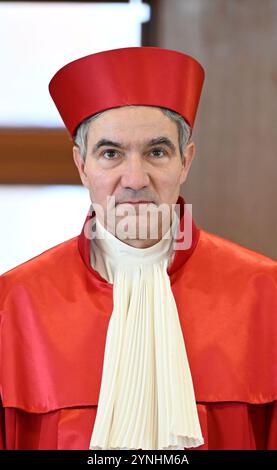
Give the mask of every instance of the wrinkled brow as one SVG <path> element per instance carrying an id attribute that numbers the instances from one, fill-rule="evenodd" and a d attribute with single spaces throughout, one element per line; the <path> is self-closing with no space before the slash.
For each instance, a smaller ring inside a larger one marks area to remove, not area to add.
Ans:
<path id="1" fill-rule="evenodd" d="M 176 148 L 172 141 L 167 137 L 163 136 L 160 136 L 149 140 L 145 142 L 144 145 L 146 147 L 151 147 L 157 145 L 164 145 L 168 147 L 172 152 L 176 152 Z M 122 142 L 118 142 L 103 138 L 102 138 L 95 144 L 92 150 L 92 153 L 95 153 L 99 148 L 108 146 L 113 147 L 120 148 L 120 149 L 124 148 L 124 144 Z"/>
<path id="2" fill-rule="evenodd" d="M 147 142 L 146 146 L 164 145 L 165 145 L 171 150 L 174 152 L 176 151 L 176 148 L 172 141 L 169 138 L 161 136 L 161 137 L 154 138 Z"/>
<path id="3" fill-rule="evenodd" d="M 121 148 L 125 147 L 124 146 L 122 143 L 113 141 L 103 138 L 102 138 L 95 144 L 92 150 L 92 153 L 94 153 L 100 148 L 106 146 Z"/>

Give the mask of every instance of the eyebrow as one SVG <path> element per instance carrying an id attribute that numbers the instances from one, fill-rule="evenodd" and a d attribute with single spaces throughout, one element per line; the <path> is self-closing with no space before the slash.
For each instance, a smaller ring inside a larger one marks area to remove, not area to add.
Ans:
<path id="1" fill-rule="evenodd" d="M 155 138 L 154 138 L 150 140 L 147 144 L 147 146 L 161 145 L 165 145 L 171 150 L 174 152 L 176 152 L 176 148 L 172 141 L 168 138 L 163 136 Z"/>
<path id="2" fill-rule="evenodd" d="M 164 145 L 168 147 L 171 151 L 176 152 L 176 148 L 172 141 L 167 137 L 163 136 L 159 136 L 148 141 L 143 144 L 147 147 L 151 147 L 157 145 Z M 102 138 L 93 146 L 92 153 L 95 153 L 99 148 L 108 146 L 113 147 L 120 148 L 124 148 L 124 144 L 120 142 L 113 141 L 105 138 Z"/>
<path id="3" fill-rule="evenodd" d="M 122 143 L 113 141 L 103 138 L 102 138 L 95 144 L 92 150 L 92 153 L 94 153 L 100 148 L 105 146 L 109 146 L 113 147 L 122 148 L 124 147 Z"/>

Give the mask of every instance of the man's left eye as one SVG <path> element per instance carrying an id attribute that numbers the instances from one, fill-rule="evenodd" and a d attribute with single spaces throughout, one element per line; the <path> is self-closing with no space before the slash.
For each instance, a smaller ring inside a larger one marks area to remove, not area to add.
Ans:
<path id="1" fill-rule="evenodd" d="M 152 155 L 157 158 L 160 158 L 164 156 L 165 155 L 165 151 L 162 149 L 154 149 L 151 151 L 151 155 Z"/>

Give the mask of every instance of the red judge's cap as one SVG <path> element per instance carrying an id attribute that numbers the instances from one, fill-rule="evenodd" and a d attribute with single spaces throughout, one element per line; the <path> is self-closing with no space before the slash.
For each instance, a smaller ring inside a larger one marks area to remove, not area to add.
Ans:
<path id="1" fill-rule="evenodd" d="M 192 129 L 204 79 L 204 71 L 201 65 L 193 58 L 180 52 L 154 47 L 132 47 L 106 51 L 86 56 L 67 64 L 56 73 L 49 84 L 49 91 L 68 130 L 73 138 L 79 124 L 85 119 L 97 113 L 109 109 L 129 105 L 143 105 L 164 107 L 181 114 Z"/>

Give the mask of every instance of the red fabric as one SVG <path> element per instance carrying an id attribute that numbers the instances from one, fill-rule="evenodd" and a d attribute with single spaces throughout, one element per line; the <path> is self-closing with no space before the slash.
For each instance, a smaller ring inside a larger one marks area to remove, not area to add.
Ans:
<path id="1" fill-rule="evenodd" d="M 193 126 L 204 78 L 204 71 L 201 65 L 193 58 L 180 52 L 154 47 L 132 47 L 101 52 L 84 57 L 67 64 L 56 73 L 49 84 L 49 91 L 66 126 L 72 136 L 81 122 L 92 115 L 108 109 L 129 105 L 146 105 L 164 107 L 177 112 L 182 115 L 191 127 Z"/>
<path id="2" fill-rule="evenodd" d="M 0 431 L 0 449 L 15 450 L 43 450 L 47 449 L 68 450 L 88 450 L 97 409 L 97 406 L 59 409 L 48 413 L 31 413 L 15 408 L 0 408 L 0 414 L 3 424 L 5 416 L 6 439 L 4 425 Z M 212 403 L 206 404 L 198 403 L 197 407 L 202 431 L 205 442 L 203 446 L 190 450 L 264 450 L 277 450 L 277 402 L 269 404 L 255 405 L 240 403 Z M 3 440 L 1 448 L 1 434 Z"/>
<path id="3" fill-rule="evenodd" d="M 96 412 L 101 380 L 106 333 L 113 306 L 112 287 L 88 266 L 88 241 L 82 236 L 65 242 L 7 273 L 1 277 L 0 312 L 1 327 L 0 346 L 0 393 L 3 404 L 0 421 L 4 449 L 45 448 L 63 449 L 88 448 Z M 277 262 L 201 230 L 193 226 L 193 243 L 189 250 L 176 252 L 175 258 L 168 271 L 180 318 L 193 380 L 201 425 L 207 449 L 242 449 L 277 448 L 277 431 L 276 427 L 277 371 L 276 319 L 277 305 Z"/>

